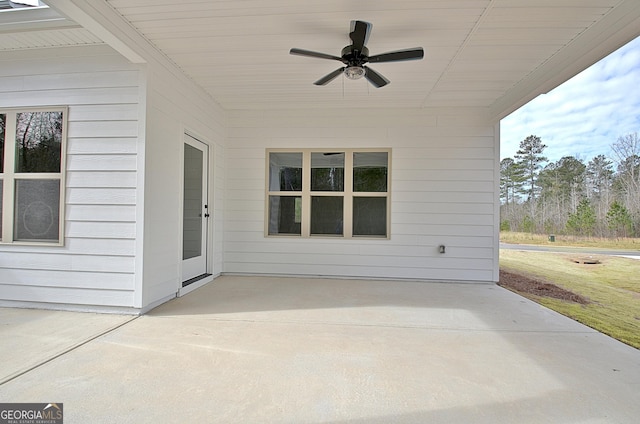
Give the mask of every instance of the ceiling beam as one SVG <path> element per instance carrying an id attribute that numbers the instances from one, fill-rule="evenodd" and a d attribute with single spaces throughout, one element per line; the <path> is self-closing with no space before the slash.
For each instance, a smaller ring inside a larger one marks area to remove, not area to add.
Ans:
<path id="1" fill-rule="evenodd" d="M 138 35 L 133 28 L 124 28 L 122 24 L 123 20 L 116 21 L 108 16 L 109 12 L 114 12 L 109 8 L 105 8 L 105 3 L 101 1 L 80 0 L 45 0 L 49 6 L 86 29 L 102 40 L 133 63 L 146 63 L 141 49 L 136 49 L 135 36 Z"/>

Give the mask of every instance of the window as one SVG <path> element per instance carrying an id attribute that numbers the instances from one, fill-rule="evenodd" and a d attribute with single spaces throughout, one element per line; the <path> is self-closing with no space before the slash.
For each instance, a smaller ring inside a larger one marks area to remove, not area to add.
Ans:
<path id="1" fill-rule="evenodd" d="M 293 236 L 310 237 L 317 236 L 350 238 L 359 237 L 389 238 L 389 178 L 390 150 L 346 149 L 320 151 L 316 150 L 293 151 L 276 149 L 267 151 L 267 187 L 266 236 Z"/>
<path id="2" fill-rule="evenodd" d="M 62 244 L 64 215 L 63 210 L 66 125 L 67 108 L 48 108 L 44 109 L 0 110 L 0 234 L 2 243 L 43 243 Z"/>

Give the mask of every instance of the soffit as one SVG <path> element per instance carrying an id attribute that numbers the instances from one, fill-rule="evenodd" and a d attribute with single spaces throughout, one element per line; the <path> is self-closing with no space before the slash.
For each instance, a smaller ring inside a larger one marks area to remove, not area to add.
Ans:
<path id="1" fill-rule="evenodd" d="M 0 12 L 0 51 L 15 51 L 19 50 L 97 44 L 104 42 L 89 31 L 50 8 L 46 7 L 37 7 L 35 8 L 7 9 Z"/>

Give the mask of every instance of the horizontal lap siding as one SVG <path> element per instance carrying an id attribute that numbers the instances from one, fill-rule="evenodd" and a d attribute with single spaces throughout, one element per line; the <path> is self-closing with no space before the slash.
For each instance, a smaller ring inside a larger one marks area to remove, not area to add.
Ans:
<path id="1" fill-rule="evenodd" d="M 142 301 L 144 305 L 151 304 L 175 294 L 181 286 L 182 246 L 181 218 L 182 204 L 184 133 L 186 132 L 209 146 L 209 195 L 208 202 L 210 215 L 207 254 L 207 271 L 215 275 L 222 272 L 222 245 L 224 166 L 225 121 L 222 109 L 190 83 L 178 78 L 168 69 L 153 67 L 148 74 L 148 112 L 147 117 L 145 167 L 146 171 L 145 186 L 144 284 Z"/>
<path id="2" fill-rule="evenodd" d="M 231 273 L 289 274 L 375 278 L 401 278 L 427 280 L 478 281 L 494 281 L 496 220 L 494 214 L 497 196 L 495 186 L 496 152 L 494 126 L 477 111 L 426 110 L 401 110 L 397 111 L 355 111 L 345 114 L 319 111 L 312 113 L 298 111 L 258 113 L 240 112 L 232 113 L 228 139 L 225 242 L 225 271 Z M 327 238 L 264 237 L 265 195 L 265 148 L 341 148 L 392 148 L 391 191 L 391 236 L 389 240 L 355 239 L 347 240 Z M 446 254 L 438 253 L 438 245 L 446 245 Z"/>
<path id="3" fill-rule="evenodd" d="M 66 180 L 65 245 L 61 247 L 0 245 L 0 299 L 6 300 L 130 307 L 134 306 L 136 227 L 136 201 L 138 134 L 139 71 L 104 45 L 79 48 L 49 49 L 27 52 L 3 53 L 0 57 L 0 107 L 69 105 Z"/>

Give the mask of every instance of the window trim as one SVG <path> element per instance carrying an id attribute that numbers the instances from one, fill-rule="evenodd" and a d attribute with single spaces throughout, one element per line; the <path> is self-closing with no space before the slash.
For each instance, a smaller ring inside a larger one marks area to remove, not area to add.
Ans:
<path id="1" fill-rule="evenodd" d="M 392 148 L 306 148 L 300 149 L 274 148 L 266 149 L 265 168 L 265 191 L 264 236 L 270 238 L 294 238 L 356 239 L 389 240 L 391 236 L 391 180 Z M 353 192 L 353 153 L 387 153 L 387 188 L 385 192 Z M 311 153 L 345 153 L 344 174 L 344 191 L 340 192 L 334 191 L 311 191 Z M 386 236 L 368 235 L 353 235 L 353 201 L 354 197 L 386 197 Z M 338 196 L 343 197 L 343 220 L 343 235 L 311 234 L 310 230 L 311 224 L 311 196 Z M 302 191 L 271 191 L 269 187 L 270 179 L 270 153 L 302 153 Z M 271 196 L 302 197 L 301 234 L 269 234 L 269 200 Z"/>
<path id="2" fill-rule="evenodd" d="M 6 121 L 4 147 L 4 163 L 3 171 L 0 175 L 2 182 L 2 231 L 0 235 L 0 246 L 13 245 L 42 246 L 64 246 L 65 238 L 66 170 L 66 163 L 68 119 L 68 106 L 57 106 L 22 107 L 16 108 L 0 108 L 0 114 L 6 115 Z M 26 112 L 59 112 L 63 113 L 62 124 L 62 130 L 60 168 L 60 173 L 21 173 L 15 172 L 16 145 L 15 137 L 16 133 L 16 114 Z M 44 241 L 15 240 L 14 228 L 15 224 L 15 189 L 17 180 L 60 180 L 60 193 L 58 217 L 58 240 Z"/>

